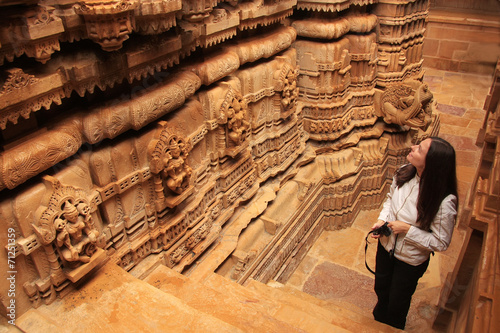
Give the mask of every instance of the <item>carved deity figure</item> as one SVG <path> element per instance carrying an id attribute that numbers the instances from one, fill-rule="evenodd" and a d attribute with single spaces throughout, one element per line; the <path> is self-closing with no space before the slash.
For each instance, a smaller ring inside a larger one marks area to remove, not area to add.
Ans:
<path id="1" fill-rule="evenodd" d="M 406 125 L 415 128 L 421 128 L 425 130 L 431 122 L 432 106 L 431 101 L 434 98 L 427 85 L 419 81 L 413 80 L 408 80 L 400 84 L 393 85 L 388 87 L 381 98 L 381 106 L 384 118 L 387 123 L 392 123 L 400 125 Z"/>
<path id="2" fill-rule="evenodd" d="M 240 145 L 245 139 L 247 131 L 250 127 L 250 123 L 246 119 L 246 105 L 241 95 L 234 97 L 231 105 L 228 109 L 228 121 L 227 125 L 229 130 L 229 137 L 236 145 Z"/>
<path id="3" fill-rule="evenodd" d="M 284 110 L 288 110 L 294 107 L 298 97 L 299 91 L 297 87 L 297 82 L 298 70 L 290 70 L 287 75 L 284 79 L 284 83 L 281 102 Z"/>
<path id="4" fill-rule="evenodd" d="M 192 169 L 186 162 L 186 160 L 188 153 L 183 142 L 173 137 L 170 142 L 168 151 L 164 154 L 163 163 L 164 168 L 161 173 L 164 178 L 167 186 L 170 190 L 180 195 L 189 185 L 189 181 L 192 174 Z"/>
<path id="5" fill-rule="evenodd" d="M 54 223 L 54 227 L 56 231 L 56 244 L 59 249 L 62 256 L 67 262 L 81 262 L 86 263 L 90 261 L 90 257 L 95 250 L 95 245 L 99 232 L 93 226 L 90 213 L 90 209 L 88 205 L 84 203 L 80 203 L 76 206 L 68 200 L 65 202 L 61 217 L 55 219 Z"/>

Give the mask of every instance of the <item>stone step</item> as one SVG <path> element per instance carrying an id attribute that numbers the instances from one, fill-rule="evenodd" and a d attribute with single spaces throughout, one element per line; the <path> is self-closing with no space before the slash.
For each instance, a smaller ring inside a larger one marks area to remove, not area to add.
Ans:
<path id="1" fill-rule="evenodd" d="M 13 323 L 15 323 L 15 317 L 13 321 L 13 319 L 7 318 L 2 316 L 0 316 L 0 333 L 24 333 L 19 328 L 12 324 Z"/>
<path id="2" fill-rule="evenodd" d="M 246 288 L 215 273 L 210 274 L 204 281 L 195 281 L 176 272 L 164 266 L 159 266 L 144 280 L 165 292 L 170 293 L 186 302 L 189 306 L 205 312 L 247 332 L 348 332 L 342 328 L 331 324 L 308 314 L 294 307 L 265 296 L 260 293 Z"/>
<path id="3" fill-rule="evenodd" d="M 343 302 L 336 303 L 319 299 L 292 287 L 286 286 L 280 283 L 272 281 L 267 285 L 254 280 L 250 280 L 246 286 L 249 289 L 257 291 L 264 295 L 280 301 L 282 303 L 291 306 L 308 313 L 322 320 L 351 332 L 364 332 L 368 333 L 377 332 L 399 332 L 399 330 L 379 322 L 364 315 L 362 310 L 349 303 Z"/>
<path id="4" fill-rule="evenodd" d="M 159 292 L 158 289 L 147 283 L 134 277 L 115 264 L 108 263 L 101 268 L 80 288 L 72 291 L 63 298 L 55 301 L 51 305 L 42 306 L 36 309 L 31 309 L 16 320 L 17 326 L 23 331 L 28 333 L 81 332 L 175 332 L 242 332 L 244 331 L 208 314 L 191 307 L 171 294 Z"/>
<path id="5" fill-rule="evenodd" d="M 327 321 L 321 319 L 302 309 L 293 306 L 293 305 L 284 303 L 268 294 L 268 291 L 253 290 L 243 286 L 224 277 L 218 274 L 214 273 L 204 281 L 204 285 L 208 286 L 221 292 L 226 292 L 229 288 L 233 297 L 243 298 L 248 297 L 254 297 L 260 300 L 260 302 L 267 302 L 268 306 L 268 312 L 278 319 L 301 329 L 306 332 L 348 332 L 348 331 Z"/>

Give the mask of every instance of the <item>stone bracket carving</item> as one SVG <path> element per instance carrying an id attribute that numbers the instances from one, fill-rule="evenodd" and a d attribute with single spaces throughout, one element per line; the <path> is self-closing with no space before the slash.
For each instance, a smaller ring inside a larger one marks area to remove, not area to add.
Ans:
<path id="1" fill-rule="evenodd" d="M 324 12 L 338 12 L 343 11 L 354 5 L 362 6 L 372 4 L 377 2 L 377 0 L 336 0 L 325 2 L 326 1 L 308 0 L 297 0 L 297 8 L 301 10 L 313 11 Z"/>
<path id="2" fill-rule="evenodd" d="M 297 4 L 297 0 L 265 1 L 258 0 L 260 1 L 245 2 L 241 2 L 237 5 L 240 10 L 241 22 L 239 28 L 240 30 L 253 29 L 259 25 L 266 26 L 278 22 L 282 22 L 287 17 L 293 14 L 293 7 Z"/>
<path id="3" fill-rule="evenodd" d="M 74 6 L 75 12 L 84 17 L 88 38 L 99 44 L 106 51 L 115 51 L 120 49 L 124 41 L 128 39 L 135 27 L 135 17 L 133 14 L 134 9 L 138 6 L 138 2 L 133 2 L 126 0 L 104 0 L 102 1 L 86 1 L 80 4 Z"/>
<path id="4" fill-rule="evenodd" d="M 159 34 L 169 30 L 176 25 L 176 13 L 182 9 L 182 0 L 150 0 L 148 1 L 140 1 L 138 6 L 134 12 L 137 30 L 140 34 Z"/>
<path id="5" fill-rule="evenodd" d="M 432 121 L 433 95 L 426 84 L 416 80 L 407 80 L 399 84 L 394 84 L 390 85 L 384 90 L 382 94 L 377 94 L 375 103 L 377 112 L 383 118 L 385 122 L 413 128 L 419 128 L 425 131 Z"/>

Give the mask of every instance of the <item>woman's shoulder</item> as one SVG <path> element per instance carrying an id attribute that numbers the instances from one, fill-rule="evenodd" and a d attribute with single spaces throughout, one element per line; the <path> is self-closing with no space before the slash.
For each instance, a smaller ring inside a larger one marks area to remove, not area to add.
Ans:
<path id="1" fill-rule="evenodd" d="M 443 199 L 441 203 L 441 207 L 446 210 L 455 212 L 456 211 L 457 203 L 458 198 L 453 194 L 449 194 Z"/>
<path id="2" fill-rule="evenodd" d="M 457 199 L 457 197 L 453 194 L 448 194 L 443 200 L 443 202 L 452 202 L 456 203 Z"/>

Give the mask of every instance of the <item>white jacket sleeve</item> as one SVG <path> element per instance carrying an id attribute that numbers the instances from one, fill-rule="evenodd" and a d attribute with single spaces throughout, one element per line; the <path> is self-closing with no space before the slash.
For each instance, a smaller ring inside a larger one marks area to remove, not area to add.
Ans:
<path id="1" fill-rule="evenodd" d="M 389 192 L 387 194 L 386 199 L 384 203 L 381 211 L 379 215 L 378 219 L 385 221 L 391 221 L 395 218 L 391 218 L 392 211 L 392 197 L 396 188 L 396 180 L 394 176 L 391 184 Z"/>
<path id="2" fill-rule="evenodd" d="M 442 202 L 438 211 L 430 227 L 430 232 L 421 229 L 415 226 L 411 226 L 405 237 L 405 242 L 411 243 L 416 247 L 437 252 L 446 250 L 450 244 L 454 228 L 454 224 L 457 213 L 456 208 L 456 202 L 457 198 L 453 195 L 448 195 Z"/>

